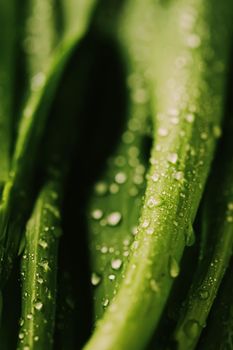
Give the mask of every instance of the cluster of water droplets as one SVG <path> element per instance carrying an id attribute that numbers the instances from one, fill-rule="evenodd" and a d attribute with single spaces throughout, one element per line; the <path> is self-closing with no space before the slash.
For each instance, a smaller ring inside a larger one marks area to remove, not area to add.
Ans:
<path id="1" fill-rule="evenodd" d="M 23 317 L 20 321 L 19 341 L 23 344 L 24 348 L 32 349 L 27 343 L 33 336 L 33 342 L 38 342 L 40 338 L 39 331 L 39 325 L 42 321 L 45 325 L 52 322 L 53 312 L 48 313 L 48 310 L 52 310 L 55 303 L 55 291 L 51 276 L 53 276 L 55 268 L 57 249 L 57 241 L 61 233 L 60 224 L 59 195 L 55 188 L 46 187 L 41 193 L 31 218 L 27 226 L 24 252 L 22 256 L 22 263 L 21 278 L 24 307 L 23 312 Z M 50 326 L 46 332 L 49 340 L 52 341 L 52 334 L 49 333 Z M 37 215 L 39 215 L 40 221 L 37 223 Z"/>

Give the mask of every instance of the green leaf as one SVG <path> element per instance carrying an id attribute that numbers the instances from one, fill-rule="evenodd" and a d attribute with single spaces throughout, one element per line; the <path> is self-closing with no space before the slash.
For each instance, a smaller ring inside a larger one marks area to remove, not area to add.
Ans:
<path id="1" fill-rule="evenodd" d="M 204 332 L 203 336 L 198 344 L 198 349 L 214 350 L 217 348 L 221 350 L 228 349 L 232 349 L 233 321 L 232 314 L 233 316 L 233 301 L 232 297 L 233 293 L 232 270 L 232 259 L 225 275 L 216 299 L 208 319 L 208 326 Z"/>
<path id="2" fill-rule="evenodd" d="M 206 321 L 216 296 L 223 277 L 228 266 L 232 254 L 233 246 L 233 166 L 232 138 L 233 124 L 231 118 L 227 118 L 224 132 L 224 136 L 215 161 L 208 188 L 207 193 L 204 200 L 203 219 L 205 223 L 204 232 L 205 243 L 202 248 L 199 265 L 193 279 L 193 282 L 191 286 L 176 329 L 175 336 L 179 349 L 194 349 L 197 343 L 203 329 L 206 325 Z"/>
<path id="3" fill-rule="evenodd" d="M 89 23 L 92 9 L 94 8 L 95 2 L 91 0 L 85 3 L 83 17 L 81 23 L 77 23 L 76 31 L 66 38 L 58 47 L 53 56 L 52 62 L 44 78 L 37 86 L 36 91 L 32 92 L 24 110 L 21 121 L 10 173 L 3 190 L 3 194 L 0 206 L 0 284 L 2 288 L 10 272 L 13 260 L 17 252 L 22 229 L 29 211 L 33 187 L 33 180 L 37 153 L 46 123 L 49 110 L 62 74 L 70 56 L 80 40 L 85 34 Z"/>
<path id="4" fill-rule="evenodd" d="M 1 142 L 0 153 L 0 191 L 5 181 L 6 181 L 10 165 L 10 154 L 12 143 L 12 128 L 13 116 L 14 90 L 14 80 L 15 50 L 15 46 L 16 32 L 14 24 L 16 20 L 16 5 L 14 1 L 9 2 L 1 1 L 0 6 L 0 21 L 1 25 L 0 48 L 0 98 L 1 102 L 0 107 L 0 138 Z"/>
<path id="5" fill-rule="evenodd" d="M 115 297 L 97 327 L 85 349 L 140 349 L 145 347 L 159 321 L 174 280 L 179 274 L 179 263 L 186 245 L 190 245 L 190 233 L 213 157 L 217 138 L 223 112 L 224 96 L 232 35 L 232 16 L 233 8 L 230 2 L 221 4 L 217 1 L 181 1 L 170 2 L 165 5 L 159 2 L 138 0 L 127 3 L 119 31 L 120 38 L 124 43 L 127 56 L 135 58 L 143 67 L 152 92 L 152 106 L 154 129 L 153 137 L 154 142 L 151 154 L 151 166 L 148 174 L 147 187 L 137 236 L 132 244 L 128 266 L 122 272 L 124 278 Z M 160 178 L 155 184 L 153 178 L 155 172 Z M 186 22 L 187 17 L 192 20 Z"/>
<path id="6" fill-rule="evenodd" d="M 129 248 L 137 231 L 138 219 L 141 211 L 142 203 L 142 197 L 144 193 L 146 184 L 145 173 L 147 169 L 148 161 L 146 158 L 147 151 L 145 145 L 148 140 L 149 124 L 149 107 L 147 97 L 147 91 L 143 77 L 140 72 L 136 75 L 135 70 L 133 74 L 128 73 L 127 79 L 128 83 L 128 93 L 133 99 L 129 101 L 129 105 L 127 109 L 128 118 L 116 149 L 107 162 L 104 172 L 99 180 L 95 183 L 93 192 L 90 200 L 88 217 L 89 229 L 89 243 L 91 252 L 92 270 L 91 282 L 95 289 L 94 293 L 95 305 L 95 318 L 99 319 L 117 291 L 118 286 L 122 278 L 122 267 L 127 264 L 129 252 Z"/>
<path id="7" fill-rule="evenodd" d="M 42 158 L 44 183 L 37 199 L 34 210 L 27 226 L 25 238 L 20 241 L 25 243 L 25 248 L 23 253 L 21 274 L 22 278 L 22 302 L 21 329 L 19 333 L 19 348 L 23 350 L 26 346 L 37 349 L 45 348 L 52 348 L 54 340 L 54 332 L 56 293 L 58 242 L 62 231 L 61 222 L 63 199 L 67 185 L 67 177 L 70 170 L 78 140 L 77 133 L 84 101 L 89 80 L 89 71 L 91 60 L 89 60 L 89 52 L 83 43 L 68 66 L 58 90 L 52 106 L 51 115 L 43 140 Z"/>

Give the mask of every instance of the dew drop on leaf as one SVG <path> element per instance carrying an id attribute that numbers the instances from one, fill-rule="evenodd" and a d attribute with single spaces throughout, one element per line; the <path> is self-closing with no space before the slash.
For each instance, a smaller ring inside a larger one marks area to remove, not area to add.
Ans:
<path id="1" fill-rule="evenodd" d="M 159 174 L 155 173 L 151 176 L 153 182 L 157 182 L 159 179 Z"/>
<path id="2" fill-rule="evenodd" d="M 127 179 L 127 177 L 125 173 L 124 172 L 120 172 L 116 174 L 115 179 L 116 183 L 121 184 L 125 183 Z"/>
<path id="3" fill-rule="evenodd" d="M 24 337 L 24 333 L 22 332 L 20 332 L 18 336 L 21 341 Z"/>
<path id="4" fill-rule="evenodd" d="M 20 318 L 19 323 L 19 324 L 21 328 L 24 324 L 24 319 L 22 318 Z"/>
<path id="5" fill-rule="evenodd" d="M 103 299 L 102 303 L 103 307 L 107 307 L 109 303 L 109 299 Z"/>
<path id="6" fill-rule="evenodd" d="M 159 206 L 160 205 L 160 201 L 159 200 L 154 198 L 155 197 L 150 197 L 147 202 L 146 204 L 148 208 L 152 209 L 153 208 L 156 206 Z"/>
<path id="7" fill-rule="evenodd" d="M 150 223 L 149 220 L 144 220 L 142 223 L 142 227 L 145 228 L 147 228 L 148 227 Z"/>
<path id="8" fill-rule="evenodd" d="M 99 209 L 96 209 L 92 211 L 91 216 L 93 219 L 98 220 L 102 218 L 103 216 L 103 211 Z"/>
<path id="9" fill-rule="evenodd" d="M 112 259 L 111 265 L 112 269 L 117 270 L 119 270 L 121 268 L 122 264 L 122 260 L 120 259 L 114 259 L 113 261 Z"/>
<path id="10" fill-rule="evenodd" d="M 176 163 L 178 159 L 178 155 L 175 153 L 170 153 L 167 158 L 168 161 L 173 164 L 177 164 Z"/>
<path id="11" fill-rule="evenodd" d="M 38 266 L 42 267 L 45 272 L 48 272 L 50 269 L 49 264 L 47 260 L 44 260 L 38 264 L 40 265 Z"/>
<path id="12" fill-rule="evenodd" d="M 110 226 L 115 226 L 119 224 L 122 218 L 122 216 L 120 212 L 112 212 L 112 213 L 108 215 L 107 220 L 107 224 Z"/>
<path id="13" fill-rule="evenodd" d="M 116 276 L 114 274 L 110 274 L 108 277 L 110 281 L 111 281 L 115 280 Z"/>
<path id="14" fill-rule="evenodd" d="M 100 196 L 105 195 L 107 192 L 107 184 L 104 182 L 100 182 L 96 183 L 96 184 L 94 188 L 96 194 Z"/>
<path id="15" fill-rule="evenodd" d="M 39 242 L 39 246 L 40 246 L 44 249 L 46 249 L 48 247 L 48 243 L 44 240 L 40 239 Z"/>
<path id="16" fill-rule="evenodd" d="M 40 300 L 36 300 L 34 303 L 34 308 L 39 311 L 43 308 L 43 304 Z"/>
<path id="17" fill-rule="evenodd" d="M 199 292 L 199 296 L 201 300 L 207 300 L 209 298 L 209 294 L 208 290 L 204 289 L 201 289 Z"/>
<path id="18" fill-rule="evenodd" d="M 214 137 L 219 138 L 221 137 L 222 133 L 222 132 L 221 128 L 217 125 L 216 124 L 213 128 L 213 133 Z"/>
<path id="19" fill-rule="evenodd" d="M 202 132 L 200 136 L 202 140 L 207 140 L 208 138 L 208 134 L 206 132 Z"/>
<path id="20" fill-rule="evenodd" d="M 180 272 L 180 270 L 179 265 L 177 261 L 174 257 L 170 257 L 169 266 L 169 268 L 170 276 L 173 278 L 179 277 L 178 276 Z"/>
<path id="21" fill-rule="evenodd" d="M 152 227 L 150 227 L 146 229 L 146 233 L 149 235 L 152 235 L 154 232 L 154 228 Z"/>
<path id="22" fill-rule="evenodd" d="M 195 119 L 195 116 L 192 114 L 187 114 L 185 119 L 187 119 L 185 120 L 189 123 L 193 123 Z"/>
<path id="23" fill-rule="evenodd" d="M 101 278 L 97 273 L 93 272 L 91 276 L 91 284 L 94 286 L 96 286 L 100 284 L 101 280 Z"/>
<path id="24" fill-rule="evenodd" d="M 102 246 L 100 250 L 102 252 L 100 253 L 106 254 L 108 252 L 108 248 L 106 246 Z"/>
<path id="25" fill-rule="evenodd" d="M 153 292 L 159 292 L 159 288 L 158 283 L 154 280 L 156 279 L 151 279 L 150 282 L 150 287 Z"/>
<path id="26" fill-rule="evenodd" d="M 37 278 L 37 282 L 40 284 L 43 284 L 44 281 L 42 277 L 38 276 Z"/>
<path id="27" fill-rule="evenodd" d="M 167 136 L 168 134 L 168 129 L 164 128 L 162 128 L 162 127 L 158 129 L 158 134 L 163 137 Z"/>
<path id="28" fill-rule="evenodd" d="M 174 178 L 178 181 L 179 181 L 183 180 L 184 176 L 184 175 L 182 171 L 177 171 L 179 172 L 174 173 Z"/>
<path id="29" fill-rule="evenodd" d="M 109 190 L 111 194 L 115 194 L 119 192 L 119 186 L 116 184 L 114 183 L 110 185 Z"/>
<path id="30" fill-rule="evenodd" d="M 198 322 L 197 321 L 192 319 L 193 320 L 189 320 L 185 323 L 184 327 L 184 331 L 187 336 L 187 337 L 194 338 L 196 337 L 199 332 L 201 328 Z"/>
<path id="31" fill-rule="evenodd" d="M 30 347 L 27 345 L 26 344 L 23 348 L 23 350 L 30 350 Z"/>

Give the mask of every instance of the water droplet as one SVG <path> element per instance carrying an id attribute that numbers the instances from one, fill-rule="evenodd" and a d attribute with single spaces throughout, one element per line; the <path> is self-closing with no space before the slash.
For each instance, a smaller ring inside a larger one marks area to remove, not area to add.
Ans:
<path id="1" fill-rule="evenodd" d="M 135 103 L 142 104 L 146 102 L 148 98 L 148 95 L 146 90 L 142 88 L 138 88 L 134 93 L 133 96 L 133 101 L 134 99 Z"/>
<path id="2" fill-rule="evenodd" d="M 96 272 L 92 273 L 91 278 L 91 283 L 94 287 L 95 286 L 99 285 L 101 281 L 101 277 L 96 273 L 94 273 Z"/>
<path id="3" fill-rule="evenodd" d="M 110 281 L 111 281 L 115 280 L 116 276 L 114 274 L 110 274 L 108 277 Z"/>
<path id="4" fill-rule="evenodd" d="M 44 249 L 46 249 L 48 247 L 48 243 L 44 240 L 40 239 L 39 242 L 39 246 L 40 246 Z"/>
<path id="5" fill-rule="evenodd" d="M 44 284 L 42 283 L 44 282 L 42 277 L 38 276 L 37 278 L 37 282 L 40 284 Z"/>
<path id="6" fill-rule="evenodd" d="M 134 236 L 137 235 L 138 231 L 138 227 L 136 226 L 134 227 L 133 227 L 131 231 Z"/>
<path id="7" fill-rule="evenodd" d="M 155 279 L 151 279 L 150 282 L 150 286 L 152 291 L 157 293 L 158 291 L 159 293 L 159 288 L 158 284 Z"/>
<path id="8" fill-rule="evenodd" d="M 158 134 L 163 137 L 167 136 L 168 134 L 168 129 L 164 128 L 162 128 L 162 127 L 158 129 Z"/>
<path id="9" fill-rule="evenodd" d="M 200 45 L 201 41 L 199 36 L 195 34 L 192 34 L 188 36 L 187 41 L 187 45 L 191 48 L 198 48 Z"/>
<path id="10" fill-rule="evenodd" d="M 38 342 L 39 340 L 39 336 L 35 336 L 34 339 L 35 342 Z"/>
<path id="11" fill-rule="evenodd" d="M 114 183 L 110 185 L 109 189 L 110 193 L 115 194 L 119 192 L 119 186 L 116 184 Z"/>
<path id="12" fill-rule="evenodd" d="M 96 220 L 100 220 L 103 216 L 103 211 L 99 209 L 96 209 L 92 211 L 91 216 L 92 218 Z"/>
<path id="13" fill-rule="evenodd" d="M 120 172 L 116 174 L 115 179 L 116 183 L 121 184 L 125 183 L 127 179 L 127 177 L 125 173 L 121 172 Z"/>
<path id="14" fill-rule="evenodd" d="M 43 268 L 45 272 L 48 272 L 50 269 L 49 264 L 47 260 L 43 260 L 43 261 L 39 263 L 39 266 Z"/>
<path id="15" fill-rule="evenodd" d="M 144 165 L 140 164 L 136 167 L 136 169 L 135 170 L 137 174 L 143 175 L 145 173 L 145 169 Z"/>
<path id="16" fill-rule="evenodd" d="M 134 158 L 138 157 L 139 153 L 139 149 L 135 146 L 133 146 L 129 148 L 128 153 L 130 157 Z"/>
<path id="17" fill-rule="evenodd" d="M 116 160 L 114 161 L 117 166 L 120 167 L 124 166 L 126 162 L 126 159 L 122 156 L 118 156 L 114 159 Z"/>
<path id="18" fill-rule="evenodd" d="M 143 183 L 143 176 L 139 174 L 136 174 L 133 179 L 133 182 L 137 185 L 139 185 Z"/>
<path id="19" fill-rule="evenodd" d="M 95 188 L 94 189 L 97 195 L 101 196 L 106 194 L 107 192 L 107 184 L 104 182 L 99 182 L 95 184 Z"/>
<path id="20" fill-rule="evenodd" d="M 199 295 L 200 299 L 205 300 L 207 300 L 209 298 L 209 294 L 208 290 L 204 289 L 202 289 L 199 291 Z"/>
<path id="21" fill-rule="evenodd" d="M 169 266 L 170 276 L 173 278 L 179 277 L 178 276 L 180 272 L 180 270 L 179 265 L 177 261 L 174 257 L 170 257 L 169 265 L 171 266 Z"/>
<path id="22" fill-rule="evenodd" d="M 34 303 L 34 308 L 39 311 L 43 308 L 43 304 L 40 300 L 36 300 Z"/>
<path id="23" fill-rule="evenodd" d="M 207 140 L 208 136 L 209 135 L 205 132 L 202 132 L 200 136 L 202 140 Z"/>
<path id="24" fill-rule="evenodd" d="M 137 196 L 139 192 L 136 186 L 134 186 L 130 188 L 129 190 L 129 194 L 132 198 L 133 197 Z"/>
<path id="25" fill-rule="evenodd" d="M 133 142 L 134 138 L 134 134 L 132 132 L 128 131 L 127 131 L 123 134 L 122 138 L 123 142 L 127 144 L 129 144 Z"/>
<path id="26" fill-rule="evenodd" d="M 108 252 L 108 248 L 106 246 L 102 246 L 104 247 L 101 247 L 101 253 L 106 254 Z"/>
<path id="27" fill-rule="evenodd" d="M 213 127 L 213 134 L 216 138 L 220 138 L 222 134 L 222 131 L 220 127 L 216 125 L 216 126 Z"/>
<path id="28" fill-rule="evenodd" d="M 193 123 L 195 119 L 195 116 L 192 114 L 187 114 L 185 119 L 187 119 L 185 120 L 189 123 Z"/>
<path id="29" fill-rule="evenodd" d="M 144 220 L 142 223 L 142 226 L 143 228 L 147 228 L 149 226 L 150 222 L 148 220 Z"/>
<path id="30" fill-rule="evenodd" d="M 112 259 L 111 265 L 112 269 L 117 270 L 119 270 L 121 268 L 122 264 L 122 260 L 120 259 L 114 259 L 113 261 Z"/>
<path id="31" fill-rule="evenodd" d="M 189 320 L 185 323 L 184 327 L 184 331 L 187 336 L 191 338 L 195 338 L 198 334 L 199 333 L 201 328 L 198 322 L 197 321 L 192 319 L 193 320 Z"/>
<path id="32" fill-rule="evenodd" d="M 32 77 L 31 82 L 31 89 L 34 91 L 38 90 L 45 82 L 45 74 L 41 72 L 38 73 L 34 76 Z"/>
<path id="33" fill-rule="evenodd" d="M 150 197 L 148 200 L 146 206 L 147 204 L 147 207 L 151 209 L 155 207 L 155 206 L 159 206 L 161 203 L 161 202 L 153 197 Z"/>
<path id="34" fill-rule="evenodd" d="M 103 307 L 107 307 L 109 303 L 109 299 L 103 299 L 102 303 Z"/>
<path id="35" fill-rule="evenodd" d="M 123 242 L 124 247 L 125 246 L 129 246 L 130 244 L 130 240 L 129 239 L 125 239 Z"/>
<path id="36" fill-rule="evenodd" d="M 173 108 L 169 109 L 169 114 L 174 117 L 177 117 L 179 113 L 179 112 L 176 108 Z"/>
<path id="37" fill-rule="evenodd" d="M 21 328 L 24 324 L 24 319 L 22 318 L 20 318 L 19 323 L 19 324 Z"/>
<path id="38" fill-rule="evenodd" d="M 28 320 L 32 320 L 33 316 L 31 313 L 30 314 L 26 314 L 28 315 L 26 316 Z"/>
<path id="39" fill-rule="evenodd" d="M 119 224 L 122 218 L 122 216 L 120 212 L 112 212 L 112 213 L 108 215 L 107 220 L 108 225 L 111 226 L 115 226 Z"/>
<path id="40" fill-rule="evenodd" d="M 179 118 L 175 117 L 172 117 L 171 119 L 171 123 L 175 125 L 178 125 L 179 123 Z"/>
<path id="41" fill-rule="evenodd" d="M 157 182 L 159 179 L 159 174 L 158 173 L 154 173 L 151 177 L 153 182 Z"/>
<path id="42" fill-rule="evenodd" d="M 21 341 L 24 337 L 24 333 L 22 332 L 20 332 L 18 336 Z"/>
<path id="43" fill-rule="evenodd" d="M 177 164 L 176 163 L 178 159 L 178 155 L 175 153 L 170 153 L 167 158 L 168 161 L 173 164 Z"/>
<path id="44" fill-rule="evenodd" d="M 183 180 L 184 176 L 184 175 L 182 171 L 177 171 L 179 172 L 174 173 L 174 178 L 178 181 L 179 181 Z"/>
<path id="45" fill-rule="evenodd" d="M 152 227 L 150 227 L 146 229 L 146 233 L 150 235 L 152 235 L 154 232 L 154 228 Z"/>

